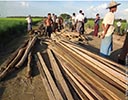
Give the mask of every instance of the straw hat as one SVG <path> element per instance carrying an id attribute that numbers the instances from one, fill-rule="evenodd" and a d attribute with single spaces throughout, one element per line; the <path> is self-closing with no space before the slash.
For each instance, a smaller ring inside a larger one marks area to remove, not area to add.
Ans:
<path id="1" fill-rule="evenodd" d="M 121 4 L 114 1 L 112 1 L 109 3 L 109 7 L 108 5 L 107 9 L 110 8 L 120 5 Z"/>

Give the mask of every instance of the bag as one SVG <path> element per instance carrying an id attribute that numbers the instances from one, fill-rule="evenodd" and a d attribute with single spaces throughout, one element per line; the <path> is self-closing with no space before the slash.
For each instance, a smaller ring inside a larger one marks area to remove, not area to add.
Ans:
<path id="1" fill-rule="evenodd" d="M 84 23 L 87 23 L 88 20 L 85 16 L 84 19 Z"/>

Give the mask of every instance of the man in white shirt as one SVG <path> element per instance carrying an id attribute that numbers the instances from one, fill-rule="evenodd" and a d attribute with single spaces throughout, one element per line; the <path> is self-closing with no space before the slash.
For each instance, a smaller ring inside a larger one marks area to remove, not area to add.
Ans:
<path id="1" fill-rule="evenodd" d="M 121 26 L 121 19 L 119 19 L 119 21 L 117 23 L 117 30 L 119 35 L 122 35 L 120 30 Z"/>
<path id="2" fill-rule="evenodd" d="M 113 48 L 112 33 L 113 35 L 114 29 L 114 25 L 113 27 L 114 21 L 114 17 L 115 19 L 114 12 L 116 12 L 118 4 L 119 5 L 121 4 L 114 1 L 111 1 L 108 7 L 106 8 L 110 10 L 109 11 L 105 16 L 102 23 L 102 28 L 103 30 L 101 38 L 102 38 L 101 43 L 100 51 L 100 55 L 106 57 L 110 56 L 111 52 Z"/>
<path id="3" fill-rule="evenodd" d="M 74 12 L 72 15 L 72 30 L 71 31 L 75 30 L 76 26 L 76 14 Z"/>
<path id="4" fill-rule="evenodd" d="M 30 14 L 26 19 L 28 24 L 27 28 L 28 32 L 32 30 L 32 19 Z"/>
<path id="5" fill-rule="evenodd" d="M 76 27 L 76 31 L 79 32 L 80 36 L 81 34 L 81 29 L 84 22 L 84 16 L 82 14 L 82 10 L 80 10 L 78 15 L 76 17 L 76 24 L 77 22 Z"/>

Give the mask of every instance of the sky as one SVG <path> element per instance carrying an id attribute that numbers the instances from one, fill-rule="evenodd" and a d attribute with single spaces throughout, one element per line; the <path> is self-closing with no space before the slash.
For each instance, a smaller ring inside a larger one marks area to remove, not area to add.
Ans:
<path id="1" fill-rule="evenodd" d="M 65 13 L 72 15 L 72 13 L 74 13 L 78 14 L 79 10 L 82 9 L 85 14 L 86 17 L 89 18 L 95 18 L 95 16 L 98 12 L 99 14 L 102 19 L 109 10 L 105 8 L 107 8 L 111 0 L 85 0 L 81 1 L 77 0 L 62 0 L 64 1 L 58 0 L 39 0 L 41 1 L 33 0 L 0 0 L 0 17 L 13 16 L 25 16 L 29 15 L 34 16 L 47 16 L 47 13 L 54 13 L 59 16 L 60 14 Z M 120 1 L 121 0 L 117 0 L 115 1 L 122 4 L 120 5 L 119 5 L 116 14 L 115 12 L 115 17 L 118 18 L 124 19 L 128 19 L 128 0 L 124 0 Z"/>

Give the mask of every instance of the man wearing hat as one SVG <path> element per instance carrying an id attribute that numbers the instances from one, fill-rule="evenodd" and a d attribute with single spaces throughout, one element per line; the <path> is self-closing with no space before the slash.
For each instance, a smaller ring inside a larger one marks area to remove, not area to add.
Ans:
<path id="1" fill-rule="evenodd" d="M 108 7 L 106 8 L 110 10 L 109 11 L 105 16 L 102 23 L 102 27 L 103 31 L 101 37 L 102 38 L 101 43 L 100 52 L 101 56 L 107 57 L 110 56 L 112 49 L 112 43 L 113 45 L 112 39 L 112 35 L 114 31 L 114 25 L 113 27 L 114 21 L 114 17 L 115 19 L 114 12 L 116 12 L 118 4 L 119 5 L 121 4 L 114 1 L 111 1 Z"/>

